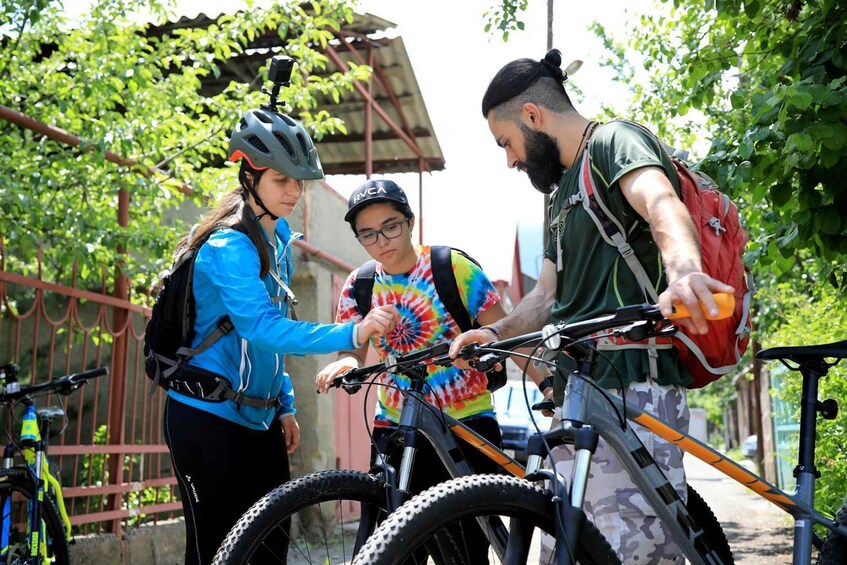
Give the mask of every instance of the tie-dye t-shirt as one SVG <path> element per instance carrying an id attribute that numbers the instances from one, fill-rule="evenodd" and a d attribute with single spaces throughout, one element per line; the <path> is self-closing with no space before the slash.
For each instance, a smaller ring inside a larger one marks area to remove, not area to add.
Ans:
<path id="1" fill-rule="evenodd" d="M 453 339 L 462 332 L 438 297 L 433 279 L 429 246 L 419 246 L 417 262 L 411 272 L 395 275 L 386 274 L 379 263 L 376 267 L 372 297 L 372 307 L 393 304 L 400 313 L 401 320 L 389 334 L 381 338 L 372 338 L 370 343 L 383 362 L 389 354 L 401 355 Z M 444 367 L 430 366 L 429 370 L 427 396 L 428 401 L 458 419 L 474 416 L 494 416 L 491 396 L 486 387 L 487 379 L 485 374 L 474 370 L 462 371 L 452 366 Z M 487 277 L 479 267 L 454 250 L 452 260 L 455 277 L 462 300 L 472 319 L 501 300 Z M 402 395 L 397 389 L 380 386 L 375 416 L 375 426 L 384 426 L 398 422 L 403 399 Z M 337 322 L 358 322 L 362 320 L 353 295 L 353 285 L 358 271 L 353 271 L 347 279 L 341 293 L 336 318 Z M 403 376 L 385 373 L 379 376 L 379 381 L 405 389 L 409 388 L 409 379 Z"/>

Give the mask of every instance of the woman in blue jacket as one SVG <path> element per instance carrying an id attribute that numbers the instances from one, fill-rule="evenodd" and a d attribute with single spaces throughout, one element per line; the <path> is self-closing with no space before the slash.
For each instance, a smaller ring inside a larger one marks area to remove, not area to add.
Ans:
<path id="1" fill-rule="evenodd" d="M 230 161 L 241 161 L 238 188 L 226 195 L 181 244 L 178 252 L 199 247 L 194 266 L 193 287 L 196 309 L 194 349 L 216 329 L 220 320 L 228 316 L 234 328 L 192 357 L 181 371 L 185 385 L 169 391 L 164 413 L 164 430 L 180 490 L 186 525 L 186 564 L 210 563 L 227 532 L 249 507 L 272 488 L 290 479 L 288 456 L 299 444 L 300 430 L 295 418 L 294 397 L 291 379 L 284 369 L 284 355 L 324 354 L 358 347 L 374 336 L 382 336 L 393 327 L 398 315 L 393 307 L 376 308 L 359 324 L 323 324 L 299 321 L 289 316 L 293 297 L 289 287 L 292 273 L 291 244 L 301 235 L 291 231 L 286 220 L 300 200 L 306 181 L 324 177 L 314 143 L 300 124 L 287 116 L 263 108 L 246 111 L 231 135 L 229 150 Z M 233 393 L 222 401 L 212 390 L 222 376 Z"/>

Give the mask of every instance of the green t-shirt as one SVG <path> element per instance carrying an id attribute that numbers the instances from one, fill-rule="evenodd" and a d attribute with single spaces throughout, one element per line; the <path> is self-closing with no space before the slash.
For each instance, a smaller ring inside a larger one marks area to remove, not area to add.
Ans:
<path id="1" fill-rule="evenodd" d="M 545 256 L 557 265 L 557 279 L 556 298 L 552 311 L 552 321 L 571 323 L 612 313 L 620 306 L 639 304 L 647 301 L 636 278 L 616 248 L 603 239 L 598 228 L 581 203 L 563 210 L 568 199 L 579 192 L 579 177 L 582 167 L 581 162 L 564 173 L 550 199 L 550 232 Z M 627 239 L 659 294 L 667 285 L 660 256 L 648 225 L 627 202 L 618 183 L 625 174 L 642 167 L 655 166 L 663 168 L 678 193 L 678 178 L 672 163 L 657 138 L 639 126 L 628 122 L 615 121 L 597 126 L 588 144 L 594 186 L 611 213 L 623 225 Z M 649 372 L 648 353 L 644 350 L 604 351 L 599 357 L 593 376 L 603 388 L 626 387 L 631 381 L 644 381 Z M 659 350 L 657 382 L 662 385 L 687 384 L 692 380 L 689 373 L 679 361 L 675 349 Z M 563 356 L 563 363 L 572 369 L 573 361 Z M 558 249 L 562 250 L 557 264 Z"/>

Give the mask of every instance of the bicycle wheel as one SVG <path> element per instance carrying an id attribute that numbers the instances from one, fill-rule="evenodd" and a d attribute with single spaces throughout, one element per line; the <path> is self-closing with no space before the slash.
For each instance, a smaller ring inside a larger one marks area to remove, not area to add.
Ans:
<path id="1" fill-rule="evenodd" d="M 439 533 L 448 528 L 455 528 L 461 519 L 480 518 L 488 520 L 493 518 L 520 519 L 522 525 L 555 534 L 554 510 L 551 494 L 540 487 L 522 479 L 498 475 L 476 475 L 455 479 L 435 486 L 414 497 L 385 520 L 369 539 L 355 558 L 353 563 L 365 565 L 391 565 L 412 560 L 416 551 Z M 578 563 L 604 565 L 621 563 L 606 540 L 591 522 L 586 521 L 575 554 Z M 499 562 L 498 558 L 491 549 L 486 556 L 466 550 L 452 559 L 452 563 Z M 537 547 L 538 531 L 534 536 L 533 546 Z"/>
<path id="2" fill-rule="evenodd" d="M 730 565 L 735 562 L 728 541 L 720 523 L 715 516 L 712 510 L 699 494 L 689 484 L 687 488 L 688 493 L 686 507 L 693 518 L 703 530 L 703 536 L 706 543 L 720 558 L 721 562 L 726 565 Z"/>
<path id="3" fill-rule="evenodd" d="M 36 490 L 28 470 L 20 468 L 0 470 L 0 508 L 5 509 L 8 501 L 10 510 L 9 521 L 9 530 L 2 535 L 8 534 L 8 546 L 7 563 L 23 562 L 29 555 L 27 534 L 28 504 L 35 496 Z M 51 497 L 44 496 L 40 506 L 41 519 L 43 523 L 48 562 L 62 565 L 69 564 L 69 551 L 64 529 L 59 513 Z"/>
<path id="4" fill-rule="evenodd" d="M 817 564 L 820 565 L 839 565 L 847 563 L 847 537 L 842 536 L 834 532 L 830 531 L 825 538 L 819 554 Z M 836 521 L 843 524 L 847 522 L 847 502 L 839 510 L 836 515 Z"/>
<path id="5" fill-rule="evenodd" d="M 286 563 L 291 564 L 314 563 L 328 564 L 349 563 L 352 557 L 361 525 L 362 536 L 368 535 L 387 514 L 385 489 L 382 482 L 375 476 L 358 471 L 324 471 L 310 474 L 279 486 L 254 504 L 232 528 L 215 557 L 213 564 Z"/>

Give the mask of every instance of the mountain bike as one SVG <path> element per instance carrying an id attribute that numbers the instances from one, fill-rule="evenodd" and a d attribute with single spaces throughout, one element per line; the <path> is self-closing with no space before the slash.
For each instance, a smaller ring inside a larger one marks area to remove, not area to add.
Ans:
<path id="1" fill-rule="evenodd" d="M 631 405 L 626 400 L 598 387 L 589 377 L 599 352 L 594 348 L 596 331 L 632 340 L 673 335 L 675 328 L 664 320 L 657 306 L 645 305 L 618 309 L 615 314 L 574 324 L 552 325 L 538 332 L 489 344 L 462 354 L 466 359 L 489 355 L 501 358 L 513 348 L 535 343 L 549 350 L 563 351 L 575 360 L 578 366 L 567 378 L 560 427 L 530 439 L 526 480 L 518 481 L 506 477 L 484 476 L 458 478 L 424 491 L 388 517 L 363 546 L 353 563 L 384 565 L 401 563 L 421 544 L 458 519 L 496 515 L 511 516 L 506 563 L 526 563 L 530 536 L 537 523 L 554 521 L 556 539 L 555 564 L 574 563 L 584 542 L 581 532 L 591 525 L 581 507 L 590 476 L 591 458 L 599 437 L 605 439 L 690 563 L 705 564 L 732 563 L 732 555 L 718 524 L 701 521 L 682 501 L 634 432 L 631 423 L 637 423 L 754 491 L 794 518 L 793 564 L 809 565 L 813 546 L 819 549 L 818 564 L 847 564 L 847 504 L 843 505 L 833 520 L 814 509 L 814 484 L 820 473 L 815 466 L 816 416 L 834 417 L 834 401 L 817 401 L 818 383 L 831 366 L 847 356 L 847 341 L 823 345 L 772 348 L 758 352 L 758 359 L 780 361 L 802 375 L 801 425 L 796 493 L 788 494 L 712 448 Z M 566 479 L 540 467 L 541 459 L 552 446 L 571 443 L 575 452 L 572 476 Z M 523 498 L 528 480 L 544 479 L 553 487 L 545 492 L 546 503 L 527 510 Z M 814 534 L 813 524 L 828 531 L 824 540 Z"/>
<path id="2" fill-rule="evenodd" d="M 108 374 L 108 368 L 103 367 L 65 376 L 43 383 L 22 387 L 18 381 L 18 367 L 14 363 L 0 367 L 0 403 L 10 411 L 21 404 L 24 408 L 19 439 L 9 441 L 4 450 L 3 467 L 0 471 L 0 505 L 2 509 L 2 529 L 0 533 L 0 564 L 69 564 L 69 544 L 72 540 L 70 521 L 66 511 L 60 482 L 48 459 L 48 451 L 52 423 L 66 416 L 63 407 L 36 408 L 34 397 L 52 392 L 66 397 L 91 379 Z M 17 454 L 23 455 L 23 462 L 15 464 L 14 459 Z"/>
<path id="3" fill-rule="evenodd" d="M 453 364 L 447 353 L 450 344 L 445 343 L 345 373 L 332 384 L 353 393 L 363 386 L 363 382 L 384 372 L 407 375 L 411 387 L 405 391 L 399 426 L 392 439 L 403 446 L 403 457 L 398 471 L 388 463 L 384 454 L 390 450 L 376 444 L 376 463 L 369 473 L 347 470 L 316 472 L 277 487 L 252 506 L 236 524 L 225 539 L 214 560 L 215 564 L 273 563 L 348 563 L 379 524 L 410 497 L 409 488 L 418 441 L 429 442 L 452 477 L 468 476 L 474 474 L 458 445 L 471 446 L 499 465 L 504 473 L 496 478 L 506 480 L 508 474 L 521 488 L 522 516 L 538 528 L 553 534 L 555 530 L 551 499 L 541 486 L 523 480 L 525 469 L 502 450 L 425 399 L 427 366 Z M 464 544 L 463 525 L 459 524 L 424 541 L 410 556 L 409 562 L 463 563 L 471 553 Z M 572 553 L 580 563 L 614 564 L 619 562 L 606 540 L 592 524 L 586 524 L 579 532 L 579 547 Z M 500 518 L 494 516 L 477 521 L 491 547 L 489 552 L 494 560 L 505 558 L 509 530 Z M 689 511 L 703 523 L 709 523 L 721 533 L 714 516 L 698 494 L 689 490 Z M 504 358 L 479 360 L 476 364 L 478 369 L 485 370 Z M 537 508 L 548 509 L 539 515 Z"/>

